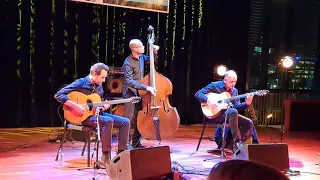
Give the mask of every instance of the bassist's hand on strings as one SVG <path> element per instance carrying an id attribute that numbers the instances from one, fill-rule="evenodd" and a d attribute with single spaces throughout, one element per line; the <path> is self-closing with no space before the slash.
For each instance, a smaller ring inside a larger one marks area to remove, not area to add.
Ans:
<path id="1" fill-rule="evenodd" d="M 148 86 L 146 90 L 153 94 L 155 97 L 156 95 L 157 90 L 155 88 Z"/>
<path id="2" fill-rule="evenodd" d="M 153 51 L 156 55 L 160 47 L 157 45 L 153 45 Z"/>

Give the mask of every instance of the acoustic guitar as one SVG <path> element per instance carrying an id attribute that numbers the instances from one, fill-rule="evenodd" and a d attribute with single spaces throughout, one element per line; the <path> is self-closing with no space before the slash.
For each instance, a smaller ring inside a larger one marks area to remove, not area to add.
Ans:
<path id="1" fill-rule="evenodd" d="M 207 103 L 201 103 L 201 106 L 203 114 L 209 119 L 215 118 L 216 117 L 220 115 L 221 110 L 229 108 L 228 107 L 228 102 L 231 102 L 238 99 L 245 98 L 250 95 L 257 96 L 262 96 L 267 94 L 270 92 L 267 90 L 261 90 L 253 92 L 244 94 L 243 94 L 236 96 L 231 97 L 230 93 L 226 92 L 224 92 L 220 94 L 214 93 L 209 93 L 205 95 L 209 98 L 207 99 L 213 99 L 215 103 L 216 107 L 215 108 L 211 108 Z"/>
<path id="2" fill-rule="evenodd" d="M 76 91 L 72 92 L 67 95 L 71 101 L 72 101 L 82 106 L 85 110 L 85 111 L 82 116 L 76 116 L 72 113 L 73 109 L 73 108 L 66 106 L 64 106 L 64 116 L 66 120 L 72 123 L 80 123 L 86 119 L 90 116 L 95 115 L 96 111 L 96 107 L 99 107 L 104 105 L 107 104 L 113 105 L 114 104 L 129 103 L 127 102 L 136 103 L 138 102 L 142 99 L 139 97 L 133 97 L 125 99 L 109 100 L 111 101 L 105 100 L 107 101 L 101 101 L 101 97 L 97 94 L 95 93 L 88 95 L 86 95 L 80 92 Z"/>

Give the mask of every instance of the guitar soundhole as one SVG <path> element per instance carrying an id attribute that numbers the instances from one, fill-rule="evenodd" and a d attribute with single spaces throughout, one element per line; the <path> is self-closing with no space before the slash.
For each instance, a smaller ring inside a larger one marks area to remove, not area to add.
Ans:
<path id="1" fill-rule="evenodd" d="M 92 101 L 91 100 L 87 100 L 87 104 L 89 111 L 92 111 L 93 107 Z"/>

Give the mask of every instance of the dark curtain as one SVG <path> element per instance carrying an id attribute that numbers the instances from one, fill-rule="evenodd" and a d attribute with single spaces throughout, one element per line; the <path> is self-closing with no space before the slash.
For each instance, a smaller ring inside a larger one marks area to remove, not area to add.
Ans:
<path id="1" fill-rule="evenodd" d="M 222 0 L 170 0 L 170 13 L 166 14 L 146 11 L 58 0 L 45 1 L 25 0 L 7 0 L 1 2 L 1 19 L 2 23 L 1 32 L 2 76 L 3 82 L 2 87 L 3 93 L 1 127 L 61 126 L 61 121 L 57 112 L 59 103 L 54 100 L 53 96 L 60 87 L 88 74 L 90 66 L 96 62 L 103 62 L 110 66 L 120 67 L 125 59 L 129 54 L 128 42 L 133 38 L 139 38 L 147 45 L 147 27 L 152 24 L 155 28 L 156 42 L 160 47 L 158 59 L 156 63 L 157 70 L 171 80 L 173 87 L 173 93 L 169 98 L 172 106 L 176 107 L 181 118 L 181 124 L 202 123 L 201 114 L 199 103 L 194 97 L 195 92 L 213 80 L 213 67 L 219 64 L 224 64 L 237 71 L 239 78 L 237 87 L 242 91 L 245 87 L 245 74 L 247 55 L 248 26 L 250 1 Z"/>

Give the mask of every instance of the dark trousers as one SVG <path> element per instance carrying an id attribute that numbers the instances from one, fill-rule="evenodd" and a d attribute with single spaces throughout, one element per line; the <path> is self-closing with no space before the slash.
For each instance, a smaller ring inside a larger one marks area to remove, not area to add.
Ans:
<path id="1" fill-rule="evenodd" d="M 128 149 L 127 144 L 130 125 L 130 123 L 129 119 L 119 116 L 114 115 L 107 113 L 103 113 L 103 114 L 99 116 L 99 124 L 101 132 L 102 152 L 111 152 L 112 131 L 113 126 L 114 127 L 119 129 L 118 142 L 118 151 L 120 150 L 124 150 Z M 97 128 L 97 125 L 96 116 L 92 116 L 82 122 L 83 125 L 95 128 Z"/>
<path id="2" fill-rule="evenodd" d="M 233 147 L 233 141 L 231 132 L 230 127 L 226 127 L 225 134 L 225 138 L 226 142 L 225 147 L 228 148 L 232 149 Z M 221 148 L 222 144 L 222 127 L 217 127 L 215 133 L 214 138 L 215 136 L 215 141 L 218 146 L 218 148 Z M 251 130 L 252 143 L 255 144 L 259 144 L 259 139 L 255 128 L 254 126 Z"/>
<path id="3" fill-rule="evenodd" d="M 253 126 L 253 124 L 252 120 L 244 116 L 238 114 L 238 112 L 235 108 L 231 108 L 224 111 L 223 111 L 221 115 L 215 119 L 209 120 L 215 123 L 220 124 L 224 123 L 226 115 L 227 117 L 227 123 L 229 123 L 229 124 L 233 139 L 234 144 L 235 143 L 239 141 L 246 141 L 249 137 L 250 139 L 250 133 Z"/>
<path id="4" fill-rule="evenodd" d="M 141 135 L 138 129 L 137 124 L 137 119 L 138 113 L 141 109 L 141 103 L 125 103 L 125 111 L 124 116 L 130 120 L 131 124 L 132 126 L 133 124 L 133 134 L 131 140 L 132 138 L 132 143 L 131 143 L 134 147 L 141 142 L 138 141 L 140 141 Z M 127 98 L 129 98 L 137 95 L 129 89 L 126 94 L 122 97 Z"/>

